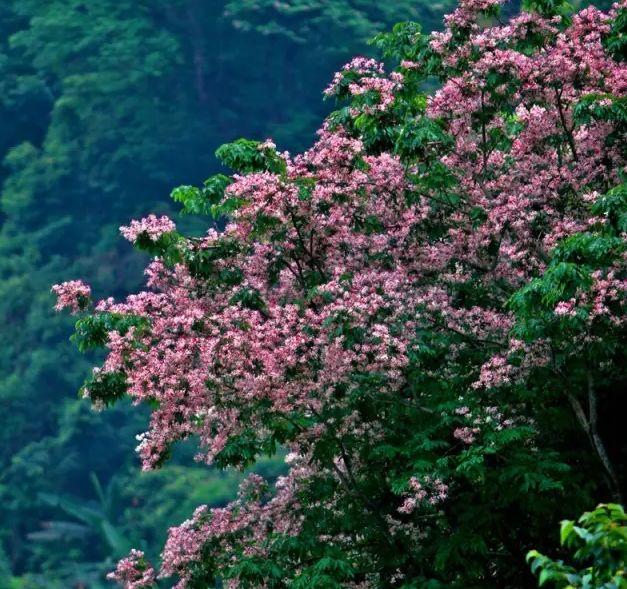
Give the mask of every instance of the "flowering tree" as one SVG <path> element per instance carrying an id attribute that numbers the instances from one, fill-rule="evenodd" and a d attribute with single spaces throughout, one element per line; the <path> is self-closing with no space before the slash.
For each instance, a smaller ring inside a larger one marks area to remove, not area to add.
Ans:
<path id="1" fill-rule="evenodd" d="M 556 518 L 597 497 L 620 496 L 622 481 L 613 462 L 621 450 L 604 441 L 599 414 L 617 408 L 616 389 L 624 383 L 626 189 L 623 183 L 626 69 L 622 61 L 626 6 L 616 5 L 607 14 L 590 7 L 571 17 L 552 0 L 537 0 L 507 23 L 494 25 L 499 0 L 464 0 L 447 19 L 444 32 L 423 36 L 417 24 L 405 23 L 375 40 L 385 55 L 400 64 L 389 76 L 381 63 L 358 57 L 337 74 L 325 93 L 347 103 L 325 122 L 312 149 L 294 157 L 277 151 L 273 143 L 238 140 L 216 153 L 236 174 L 212 176 L 202 187 L 180 186 L 172 195 L 189 212 L 226 220 L 222 230 L 210 229 L 204 237 L 183 237 L 169 219 L 151 216 L 121 229 L 125 238 L 156 257 L 147 269 L 148 289 L 123 301 L 102 300 L 77 323 L 75 339 L 82 350 L 105 345 L 109 355 L 82 390 L 96 405 L 108 405 L 124 395 L 153 407 L 150 426 L 137 447 L 144 469 L 158 468 L 175 442 L 194 436 L 200 440 L 200 460 L 222 467 L 243 467 L 286 446 L 288 471 L 272 485 L 255 475 L 245 480 L 236 499 L 223 509 L 200 508 L 181 526 L 171 529 L 158 575 L 136 550 L 110 576 L 130 589 L 153 586 L 156 576 L 178 578 L 178 589 L 214 586 L 219 578 L 228 587 L 520 587 L 534 584 L 524 567 L 523 547 L 543 547 Z M 61 304 L 79 312 L 89 304 L 90 289 L 76 281 L 55 287 Z M 431 97 L 420 92 L 426 80 L 435 77 L 442 85 Z"/>

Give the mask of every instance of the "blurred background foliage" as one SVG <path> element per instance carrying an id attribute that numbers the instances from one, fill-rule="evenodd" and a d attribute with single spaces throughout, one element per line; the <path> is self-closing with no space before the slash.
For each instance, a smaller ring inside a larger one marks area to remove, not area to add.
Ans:
<path id="1" fill-rule="evenodd" d="M 233 495 L 239 473 L 221 473 L 193 463 L 194 448 L 180 448 L 172 464 L 157 473 L 140 473 L 134 455 L 135 435 L 145 429 L 146 415 L 121 405 L 102 414 L 94 412 L 75 394 L 96 358 L 79 358 L 68 340 L 71 319 L 52 313 L 51 283 L 79 277 L 93 284 L 96 296 L 112 293 L 119 297 L 140 286 L 145 260 L 118 236 L 117 226 L 148 212 L 169 212 L 168 190 L 179 184 L 196 184 L 217 170 L 213 152 L 221 143 L 240 137 L 273 138 L 281 148 L 296 151 L 308 145 L 327 108 L 320 97 L 333 72 L 353 55 L 370 53 L 366 40 L 400 20 L 418 20 L 427 29 L 436 28 L 453 2 L 342 0 L 3 0 L 0 4 L 0 362 L 0 589 L 97 588 L 107 586 L 102 575 L 131 543 L 155 558 L 168 526 L 187 518 L 198 503 L 223 504 Z M 280 463 L 269 459 L 256 469 L 270 477 L 277 475 Z M 189 231 L 206 229 L 183 219 Z"/>

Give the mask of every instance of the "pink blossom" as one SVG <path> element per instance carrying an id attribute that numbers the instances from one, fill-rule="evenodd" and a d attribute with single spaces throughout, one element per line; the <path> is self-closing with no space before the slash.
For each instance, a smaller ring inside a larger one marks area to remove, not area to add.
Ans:
<path id="1" fill-rule="evenodd" d="M 51 290 L 57 297 L 57 302 L 54 308 L 59 311 L 68 308 L 74 313 L 84 310 L 90 302 L 91 290 L 89 286 L 80 280 L 73 280 L 54 285 Z"/>
<path id="2" fill-rule="evenodd" d="M 453 436 L 466 444 L 470 445 L 475 441 L 476 435 L 479 433 L 480 429 L 476 427 L 471 428 L 469 427 L 461 427 L 454 430 Z"/>
<path id="3" fill-rule="evenodd" d="M 129 556 L 119 561 L 117 565 L 116 570 L 108 574 L 107 578 L 120 584 L 126 589 L 148 589 L 155 586 L 156 579 L 154 570 L 144 559 L 144 554 L 141 550 L 131 549 Z"/>
<path id="4" fill-rule="evenodd" d="M 568 301 L 562 301 L 557 304 L 554 311 L 556 315 L 561 316 L 576 316 L 575 303 L 576 303 L 575 299 L 571 299 Z"/>
<path id="5" fill-rule="evenodd" d="M 420 506 L 434 506 L 447 499 L 449 488 L 441 479 L 427 476 L 420 479 L 414 476 L 410 478 L 408 485 L 411 493 L 405 495 L 402 505 L 398 509 L 398 513 L 410 514 Z"/>
<path id="6" fill-rule="evenodd" d="M 129 226 L 121 226 L 120 231 L 123 236 L 132 243 L 136 242 L 140 235 L 146 235 L 152 241 L 156 242 L 163 234 L 171 232 L 175 230 L 175 224 L 166 216 L 157 217 L 152 214 L 140 220 L 132 220 Z"/>

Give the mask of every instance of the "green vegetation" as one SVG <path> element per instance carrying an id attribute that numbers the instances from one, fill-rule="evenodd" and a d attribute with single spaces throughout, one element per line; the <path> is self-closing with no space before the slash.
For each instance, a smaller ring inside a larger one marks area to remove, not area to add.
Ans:
<path id="1" fill-rule="evenodd" d="M 601 504 L 594 511 L 584 513 L 578 521 L 564 520 L 561 525 L 560 541 L 562 545 L 572 551 L 574 559 L 582 568 L 577 568 L 567 564 L 560 560 L 554 560 L 533 550 L 528 553 L 527 559 L 531 564 L 532 570 L 538 574 L 540 587 L 548 584 L 561 589 L 582 589 L 591 588 L 624 589 L 627 585 L 625 574 L 625 564 L 627 560 L 627 517 L 621 505 L 613 504 Z"/>

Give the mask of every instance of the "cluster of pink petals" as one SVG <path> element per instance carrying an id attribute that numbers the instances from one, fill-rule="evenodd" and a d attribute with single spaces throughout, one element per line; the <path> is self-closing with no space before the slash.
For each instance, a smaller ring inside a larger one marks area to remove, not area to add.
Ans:
<path id="1" fill-rule="evenodd" d="M 395 100 L 396 92 L 401 86 L 403 79 L 402 74 L 396 72 L 391 74 L 389 78 L 379 77 L 363 77 L 357 82 L 349 84 L 349 92 L 354 96 L 359 96 L 367 93 L 374 92 L 378 95 L 378 103 L 374 106 L 364 106 L 364 112 L 371 113 L 378 111 L 382 112 L 388 110 Z"/>
<path id="2" fill-rule="evenodd" d="M 51 290 L 57 297 L 57 302 L 54 308 L 59 311 L 67 308 L 74 313 L 85 309 L 89 301 L 91 294 L 91 288 L 81 280 L 73 280 L 54 285 Z"/>
<path id="3" fill-rule="evenodd" d="M 156 578 L 154 569 L 144 561 L 144 554 L 141 550 L 131 549 L 129 556 L 119 561 L 115 570 L 107 575 L 107 579 L 117 582 L 126 589 L 148 589 L 155 586 Z"/>
<path id="4" fill-rule="evenodd" d="M 469 445 L 473 443 L 476 439 L 476 435 L 480 432 L 480 428 L 476 427 L 466 427 L 460 427 L 455 429 L 453 433 L 454 437 Z"/>
<path id="5" fill-rule="evenodd" d="M 556 315 L 563 316 L 567 315 L 568 316 L 576 316 L 575 304 L 576 306 L 576 299 L 571 299 L 568 301 L 562 301 L 557 304 L 554 311 Z"/>
<path id="6" fill-rule="evenodd" d="M 132 220 L 129 226 L 120 226 L 120 232 L 124 238 L 133 243 L 136 242 L 140 235 L 146 235 L 152 241 L 156 242 L 163 234 L 171 232 L 175 230 L 175 225 L 166 215 L 159 217 L 152 214 L 140 220 Z"/>
<path id="7" fill-rule="evenodd" d="M 168 538 L 162 554 L 160 577 L 168 577 L 177 574 L 180 580 L 173 589 L 186 589 L 190 580 L 190 566 L 201 559 L 201 553 L 207 556 L 228 561 L 233 558 L 241 551 L 247 555 L 264 556 L 269 532 L 297 535 L 301 522 L 300 506 L 296 498 L 297 490 L 311 474 L 311 468 L 298 461 L 287 476 L 279 477 L 275 485 L 275 495 L 267 500 L 267 483 L 258 475 L 251 474 L 241 484 L 236 500 L 221 508 L 198 507 L 191 518 L 178 526 L 170 528 Z M 230 579 L 230 587 L 238 587 L 237 579 Z"/>
<path id="8" fill-rule="evenodd" d="M 596 319 L 604 318 L 608 319 L 616 326 L 624 325 L 626 321 L 624 313 L 615 309 L 622 309 L 625 303 L 625 293 L 627 293 L 627 279 L 619 278 L 615 269 L 605 273 L 598 271 L 592 272 L 592 286 L 589 292 L 579 291 L 576 296 L 564 301 L 560 301 L 555 307 L 554 312 L 557 317 L 576 317 L 578 309 L 586 310 L 587 322 L 591 323 Z M 613 306 L 615 310 L 611 311 Z"/>
<path id="9" fill-rule="evenodd" d="M 409 483 L 410 493 L 405 495 L 402 505 L 398 509 L 398 513 L 410 514 L 422 504 L 434 506 L 445 500 L 448 496 L 449 486 L 438 478 L 433 478 L 426 476 L 421 479 L 414 477 L 410 478 Z"/>
<path id="10" fill-rule="evenodd" d="M 351 96 L 374 95 L 378 98 L 375 103 L 363 105 L 360 111 L 370 114 L 387 111 L 394 102 L 397 92 L 402 86 L 404 76 L 399 72 L 393 72 L 389 76 L 385 74 L 383 64 L 372 59 L 356 58 L 344 66 L 343 70 L 335 74 L 333 81 L 325 91 L 325 95 L 332 96 L 339 94 L 348 79 L 348 91 Z M 353 114 L 358 114 L 359 110 L 352 108 Z M 354 74 L 358 74 L 357 80 L 353 79 Z M 405 61 L 405 67 L 410 63 Z M 347 78 L 349 73 L 351 77 Z"/>
<path id="11" fill-rule="evenodd" d="M 448 27 L 452 27 L 463 28 L 475 24 L 479 15 L 493 7 L 498 7 L 505 0 L 460 0 L 458 7 L 454 12 L 444 18 Z"/>
<path id="12" fill-rule="evenodd" d="M 494 432 L 498 432 L 515 425 L 525 423 L 530 424 L 529 420 L 527 420 L 515 415 L 507 418 L 496 406 L 488 406 L 472 413 L 467 406 L 456 409 L 455 413 L 463 417 L 470 425 L 456 428 L 453 433 L 453 437 L 468 445 L 472 445 L 481 433 L 490 430 Z"/>
<path id="13" fill-rule="evenodd" d="M 334 95 L 343 81 L 346 73 L 351 72 L 365 76 L 380 75 L 384 75 L 384 67 L 382 63 L 374 59 L 359 56 L 354 58 L 344 66 L 342 71 L 336 73 L 331 84 L 324 91 L 325 95 L 330 96 Z"/>

